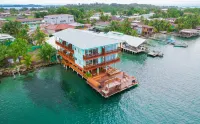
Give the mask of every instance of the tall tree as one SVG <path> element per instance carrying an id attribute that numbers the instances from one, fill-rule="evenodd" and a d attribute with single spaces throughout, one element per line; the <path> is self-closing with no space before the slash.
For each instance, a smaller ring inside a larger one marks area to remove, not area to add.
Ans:
<path id="1" fill-rule="evenodd" d="M 35 40 L 37 45 L 41 45 L 44 44 L 46 36 L 46 35 L 42 30 L 41 32 L 40 27 L 37 27 L 36 31 L 34 32 L 32 38 L 33 36 L 33 40 Z"/>
<path id="2" fill-rule="evenodd" d="M 14 61 L 16 61 L 19 56 L 23 56 L 27 55 L 27 53 L 30 47 L 28 44 L 27 40 L 19 38 L 18 38 L 13 42 L 11 43 L 10 48 L 9 54 L 12 58 L 13 56 Z"/>
<path id="3" fill-rule="evenodd" d="M 2 32 L 7 33 L 15 37 L 16 37 L 19 32 L 24 26 L 19 22 L 14 21 L 10 21 L 5 23 L 4 24 L 2 27 Z"/>
<path id="4" fill-rule="evenodd" d="M 2 44 L 0 44 L 0 66 L 2 66 L 5 58 L 7 57 L 7 55 L 8 51 L 7 53 L 8 47 Z"/>
<path id="5" fill-rule="evenodd" d="M 49 62 L 50 62 L 52 55 L 53 57 L 56 53 L 56 49 L 55 49 L 51 46 L 49 44 L 45 43 L 46 44 L 43 44 L 41 49 L 39 51 L 39 57 L 43 59 L 44 61 Z"/>

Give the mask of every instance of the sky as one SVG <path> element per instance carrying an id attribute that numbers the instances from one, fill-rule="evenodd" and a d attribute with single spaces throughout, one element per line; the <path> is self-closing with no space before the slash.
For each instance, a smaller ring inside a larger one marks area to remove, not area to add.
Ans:
<path id="1" fill-rule="evenodd" d="M 200 6 L 200 0 L 0 0 L 0 4 L 55 4 L 59 5 L 60 4 L 70 4 L 75 3 L 73 4 L 82 3 L 96 3 L 94 2 L 103 3 L 116 3 L 127 4 L 131 3 L 146 4 L 163 5 L 185 5 L 196 6 Z"/>

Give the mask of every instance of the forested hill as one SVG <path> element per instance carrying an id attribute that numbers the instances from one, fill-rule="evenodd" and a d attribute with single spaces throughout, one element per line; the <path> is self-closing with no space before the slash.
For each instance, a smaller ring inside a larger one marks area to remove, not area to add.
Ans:
<path id="1" fill-rule="evenodd" d="M 100 9 L 104 11 L 105 12 L 111 12 L 113 10 L 127 10 L 133 8 L 149 9 L 167 8 L 171 8 L 172 7 L 168 7 L 164 6 L 166 7 L 157 6 L 149 4 L 139 4 L 135 3 L 129 4 L 119 4 L 115 3 L 109 4 L 99 3 L 95 3 L 93 4 L 69 4 L 65 5 L 66 7 L 71 8 L 75 8 L 87 10 L 96 10 Z"/>

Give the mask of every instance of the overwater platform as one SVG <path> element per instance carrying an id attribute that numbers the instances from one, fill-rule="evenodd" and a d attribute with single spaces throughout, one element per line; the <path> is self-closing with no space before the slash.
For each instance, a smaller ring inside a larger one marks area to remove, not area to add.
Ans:
<path id="1" fill-rule="evenodd" d="M 77 67 L 76 66 L 66 62 L 66 61 L 61 62 L 63 63 L 65 67 L 69 67 L 73 69 L 73 71 L 76 71 L 80 76 L 86 80 L 87 84 L 88 84 L 99 93 L 104 97 L 107 98 L 115 94 L 120 93 L 120 92 L 130 88 L 138 85 L 138 82 L 137 82 L 135 77 L 131 76 L 130 76 L 124 72 L 121 71 L 115 68 L 109 66 L 107 70 L 103 69 L 98 75 L 94 75 L 91 77 L 87 77 L 86 74 Z"/>

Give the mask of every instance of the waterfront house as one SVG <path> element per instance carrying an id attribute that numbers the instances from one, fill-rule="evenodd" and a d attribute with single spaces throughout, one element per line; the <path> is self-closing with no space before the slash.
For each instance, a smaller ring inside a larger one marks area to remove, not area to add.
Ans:
<path id="1" fill-rule="evenodd" d="M 121 71 L 113 67 L 116 63 L 120 61 L 118 54 L 121 50 L 118 46 L 124 41 L 111 38 L 101 35 L 97 33 L 93 33 L 88 31 L 75 29 L 67 29 L 62 31 L 61 31 L 54 34 L 56 43 L 58 48 L 58 57 L 61 62 L 66 68 L 69 67 L 71 68 L 88 81 L 86 82 L 103 96 L 107 98 L 108 97 L 121 91 L 131 87 L 138 84 L 134 77 L 130 76 L 124 72 Z"/>
<path id="2" fill-rule="evenodd" d="M 179 34 L 180 37 L 191 38 L 189 37 L 199 36 L 199 31 L 194 29 L 184 29 L 180 31 Z"/>
<path id="3" fill-rule="evenodd" d="M 111 38 L 118 40 L 122 40 L 123 42 L 120 47 L 121 48 L 126 52 L 128 52 L 138 54 L 136 53 L 146 52 L 147 48 L 146 50 L 146 47 L 144 47 L 144 43 L 146 42 L 146 39 L 141 38 L 132 36 L 117 32 L 112 31 L 107 33 L 102 32 L 98 34 L 100 35 Z"/>
<path id="4" fill-rule="evenodd" d="M 41 26 L 39 25 L 43 23 L 42 20 L 43 22 L 43 18 L 27 18 L 25 19 L 18 19 L 15 21 L 21 22 L 23 24 L 27 24 L 28 25 L 30 29 L 35 29 L 39 26 Z"/>
<path id="5" fill-rule="evenodd" d="M 59 14 L 55 15 L 50 15 L 44 16 L 44 19 L 45 23 L 50 24 L 65 24 L 74 23 L 75 21 L 74 20 L 74 16 L 69 14 Z"/>
<path id="6" fill-rule="evenodd" d="M 153 33 L 153 29 L 154 27 L 146 25 L 142 25 L 142 34 L 145 36 L 151 36 Z"/>

